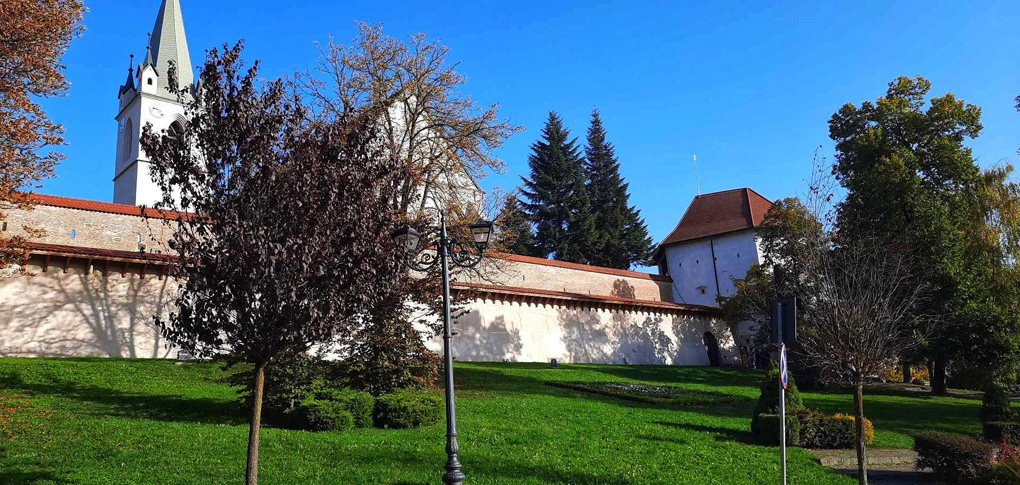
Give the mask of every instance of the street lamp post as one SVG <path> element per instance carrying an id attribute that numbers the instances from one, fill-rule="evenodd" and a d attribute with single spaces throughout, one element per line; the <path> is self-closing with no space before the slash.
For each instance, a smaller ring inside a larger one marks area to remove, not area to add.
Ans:
<path id="1" fill-rule="evenodd" d="M 459 267 L 470 268 L 478 265 L 481 261 L 485 250 L 488 246 L 493 227 L 492 222 L 480 221 L 469 226 L 473 239 L 473 244 L 465 244 L 448 235 L 444 214 L 440 214 L 440 226 L 423 234 L 408 226 L 393 233 L 392 237 L 405 251 L 403 263 L 413 270 L 424 272 L 432 270 L 438 263 L 441 267 L 443 288 L 444 358 L 447 437 L 446 450 L 448 459 L 442 479 L 445 485 L 461 485 L 466 477 L 458 458 L 459 446 L 457 438 L 454 390 L 452 346 L 450 280 L 449 266 L 451 262 Z M 427 240 L 425 244 L 421 243 L 423 239 Z M 438 257 L 433 254 L 433 248 Z"/>

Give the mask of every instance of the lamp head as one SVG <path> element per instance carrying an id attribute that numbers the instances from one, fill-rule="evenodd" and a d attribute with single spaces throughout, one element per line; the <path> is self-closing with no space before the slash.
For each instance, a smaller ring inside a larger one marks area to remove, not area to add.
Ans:
<path id="1" fill-rule="evenodd" d="M 409 226 L 405 226 L 391 233 L 391 238 L 397 243 L 399 247 L 403 248 L 406 253 L 411 253 L 417 250 L 421 236 L 416 230 Z"/>
<path id="2" fill-rule="evenodd" d="M 493 230 L 493 223 L 490 221 L 479 221 L 469 226 L 471 232 L 476 246 L 482 250 L 486 249 L 489 246 L 491 237 Z"/>

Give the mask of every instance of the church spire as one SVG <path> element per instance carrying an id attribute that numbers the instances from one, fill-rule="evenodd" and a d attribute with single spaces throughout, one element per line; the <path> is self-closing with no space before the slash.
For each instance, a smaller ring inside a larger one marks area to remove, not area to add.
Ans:
<path id="1" fill-rule="evenodd" d="M 133 61 L 134 55 L 131 53 L 130 58 L 127 79 L 125 83 L 121 88 L 119 92 L 119 96 L 123 96 L 127 92 L 131 91 L 135 89 L 133 71 Z"/>
<path id="2" fill-rule="evenodd" d="M 181 8 L 179 0 L 163 0 L 156 21 L 148 48 L 152 56 L 149 60 L 156 69 L 158 75 L 156 95 L 163 97 L 172 98 L 167 89 L 169 82 L 168 75 L 170 62 L 175 63 L 179 86 L 190 87 L 194 83 L 194 79 Z"/>

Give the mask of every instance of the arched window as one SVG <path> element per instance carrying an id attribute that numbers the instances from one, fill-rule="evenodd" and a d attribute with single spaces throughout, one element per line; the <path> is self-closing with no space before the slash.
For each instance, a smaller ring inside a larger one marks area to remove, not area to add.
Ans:
<path id="1" fill-rule="evenodd" d="M 121 158 L 126 159 L 130 158 L 133 152 L 135 142 L 133 128 L 133 123 L 131 119 L 128 119 L 125 123 L 122 133 L 120 134 L 121 138 Z"/>
<path id="2" fill-rule="evenodd" d="M 153 85 L 153 80 L 152 78 L 148 78 L 147 81 L 147 85 L 149 85 L 149 86 Z"/>
<path id="3" fill-rule="evenodd" d="M 184 129 L 184 125 L 181 119 L 177 119 L 169 126 L 168 131 L 168 136 L 174 139 L 179 139 L 183 135 Z"/>

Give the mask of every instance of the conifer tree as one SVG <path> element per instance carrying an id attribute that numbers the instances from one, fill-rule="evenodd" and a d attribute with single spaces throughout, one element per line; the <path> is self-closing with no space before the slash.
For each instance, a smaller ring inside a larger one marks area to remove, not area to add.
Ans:
<path id="1" fill-rule="evenodd" d="M 639 210 L 629 205 L 628 185 L 619 172 L 620 165 L 615 153 L 615 148 L 608 141 L 599 112 L 596 108 L 592 113 L 591 124 L 587 133 L 585 172 L 588 180 L 587 189 L 590 206 L 594 208 L 594 242 L 587 257 L 590 264 L 623 269 L 630 268 L 633 263 L 644 264 L 652 258 L 653 244 Z"/>
<path id="2" fill-rule="evenodd" d="M 497 223 L 506 237 L 506 250 L 511 253 L 521 255 L 530 256 L 535 254 L 535 238 L 534 229 L 528 216 L 523 209 L 516 193 L 511 193 L 505 199 L 503 207 L 498 217 Z"/>
<path id="3" fill-rule="evenodd" d="M 535 255 L 541 257 L 552 257 L 558 260 L 585 263 L 594 243 L 594 230 L 595 224 L 585 185 L 584 161 L 579 152 L 576 138 L 572 139 L 557 113 L 551 111 L 540 140 L 532 144 L 532 153 L 529 157 L 530 178 L 523 178 L 522 194 L 528 200 L 522 204 L 525 212 L 536 226 L 535 243 Z"/>

